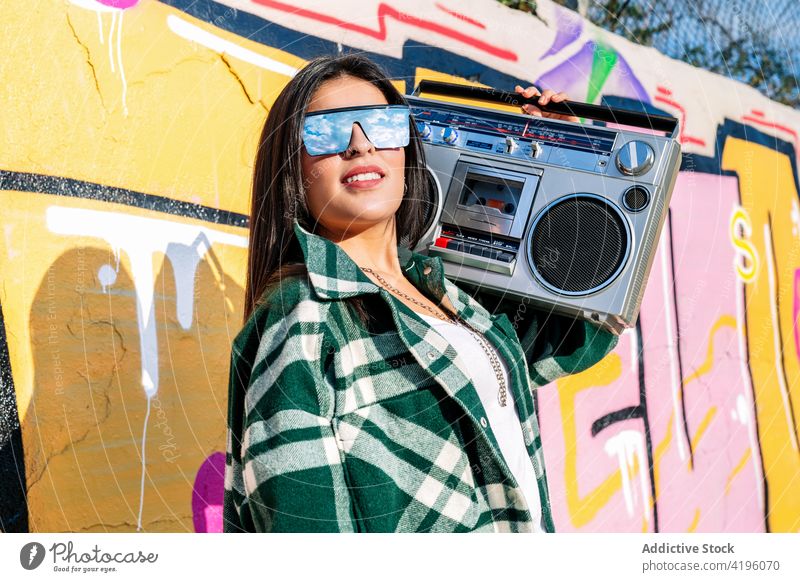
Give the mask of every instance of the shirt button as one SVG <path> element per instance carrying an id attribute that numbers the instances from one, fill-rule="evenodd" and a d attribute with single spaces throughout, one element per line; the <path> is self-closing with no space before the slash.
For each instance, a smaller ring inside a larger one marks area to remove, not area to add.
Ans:
<path id="1" fill-rule="evenodd" d="M 428 275 L 431 271 L 432 269 L 433 268 L 429 265 L 423 269 L 423 273 L 424 275 Z"/>
<path id="2" fill-rule="evenodd" d="M 435 352 L 431 351 L 427 353 L 427 355 L 428 359 L 432 361 L 436 359 L 436 355 Z"/>
<path id="3" fill-rule="evenodd" d="M 480 423 L 483 428 L 487 428 L 488 424 L 488 422 L 486 418 L 485 417 L 481 417 L 480 419 Z"/>

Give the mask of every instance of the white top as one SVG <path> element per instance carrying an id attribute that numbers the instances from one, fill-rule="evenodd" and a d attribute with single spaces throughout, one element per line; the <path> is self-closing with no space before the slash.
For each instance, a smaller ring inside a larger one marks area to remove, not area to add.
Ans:
<path id="1" fill-rule="evenodd" d="M 532 462 L 525 446 L 522 428 L 510 388 L 507 388 L 506 406 L 502 407 L 498 399 L 499 387 L 497 377 L 487 355 L 479 342 L 462 326 L 424 314 L 417 313 L 424 319 L 452 345 L 459 354 L 464 362 L 469 362 L 469 372 L 487 415 L 488 422 L 491 426 L 504 458 L 522 490 L 533 519 L 533 531 L 542 533 L 541 522 L 541 507 L 538 486 Z M 508 368 L 502 356 L 492 347 L 500 362 L 507 386 L 509 386 Z"/>

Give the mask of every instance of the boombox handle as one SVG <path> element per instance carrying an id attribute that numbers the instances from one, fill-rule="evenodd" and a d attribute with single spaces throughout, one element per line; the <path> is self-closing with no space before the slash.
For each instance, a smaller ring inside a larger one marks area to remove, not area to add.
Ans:
<path id="1" fill-rule="evenodd" d="M 412 94 L 418 97 L 422 92 L 443 96 L 486 101 L 511 106 L 520 106 L 524 104 L 532 104 L 544 111 L 586 118 L 670 133 L 672 138 L 677 137 L 679 122 L 675 117 L 656 114 L 643 113 L 602 105 L 597 105 L 574 101 L 550 102 L 545 105 L 537 103 L 538 95 L 527 99 L 518 94 L 490 88 L 464 85 L 428 80 L 421 80 Z"/>

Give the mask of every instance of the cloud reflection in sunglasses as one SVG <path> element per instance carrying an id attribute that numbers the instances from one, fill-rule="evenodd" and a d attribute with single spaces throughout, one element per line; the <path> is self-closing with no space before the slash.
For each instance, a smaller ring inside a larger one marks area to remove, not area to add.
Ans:
<path id="1" fill-rule="evenodd" d="M 318 111 L 307 115 L 304 123 L 303 140 L 309 155 L 318 155 L 338 153 L 346 150 L 349 144 L 354 123 L 358 123 L 372 144 L 377 148 L 390 148 L 405 147 L 410 140 L 409 123 L 410 110 L 404 104 L 387 106 L 351 108 Z"/>

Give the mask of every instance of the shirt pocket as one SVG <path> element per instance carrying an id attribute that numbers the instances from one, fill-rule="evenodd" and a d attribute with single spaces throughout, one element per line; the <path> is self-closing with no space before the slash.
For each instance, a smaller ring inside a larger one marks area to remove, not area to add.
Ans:
<path id="1" fill-rule="evenodd" d="M 471 459 L 462 443 L 464 439 L 458 429 L 458 422 L 452 422 L 455 412 L 454 403 L 441 391 L 434 388 L 412 391 L 363 407 L 334 419 L 334 428 L 343 456 L 351 492 L 365 531 L 419 531 L 442 532 L 469 531 L 475 527 L 482 513 L 482 506 L 477 494 L 473 466 L 478 459 Z"/>

